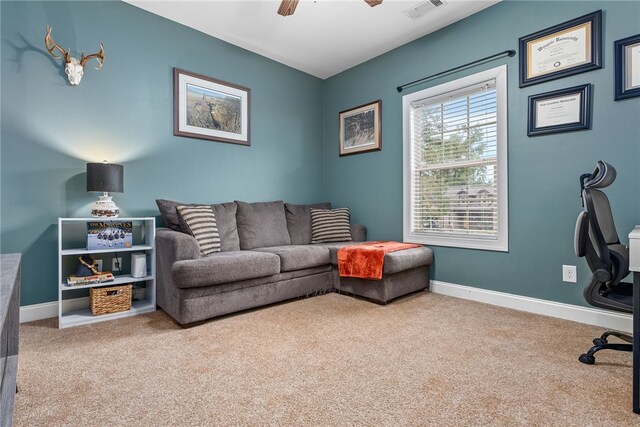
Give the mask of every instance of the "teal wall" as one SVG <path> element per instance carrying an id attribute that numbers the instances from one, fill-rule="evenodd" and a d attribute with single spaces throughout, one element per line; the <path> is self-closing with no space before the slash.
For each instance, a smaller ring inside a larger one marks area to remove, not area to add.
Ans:
<path id="1" fill-rule="evenodd" d="M 406 94 L 506 63 L 508 67 L 509 161 L 509 253 L 436 247 L 433 276 L 436 280 L 574 304 L 583 305 L 582 290 L 589 274 L 585 261 L 574 256 L 572 247 L 575 220 L 581 208 L 578 181 L 579 174 L 592 171 L 597 160 L 602 159 L 617 167 L 618 179 L 608 191 L 621 239 L 626 243 L 628 231 L 640 222 L 640 98 L 613 102 L 614 69 L 613 42 L 640 32 L 640 2 L 525 2 L 507 1 L 494 6 L 444 29 L 396 49 L 324 81 L 324 196 L 336 206 L 350 206 L 354 221 L 367 224 L 370 239 L 402 239 L 402 95 L 396 92 L 396 86 L 508 49 L 518 49 L 518 38 L 602 8 L 604 21 L 603 45 L 604 65 L 602 69 L 519 89 L 518 84 L 518 56 L 497 61 L 405 90 Z M 594 101 L 592 130 L 527 138 L 527 96 L 577 85 L 593 83 Z M 338 158 L 338 112 L 382 98 L 383 151 Z M 561 264 L 578 265 L 578 285 L 563 284 L 561 280 Z"/>
<path id="2" fill-rule="evenodd" d="M 1 131 L 1 252 L 23 252 L 22 306 L 57 300 L 57 217 L 86 216 L 90 205 L 98 195 L 85 192 L 85 162 L 107 160 L 125 165 L 125 192 L 114 197 L 124 216 L 156 216 L 155 198 L 165 198 L 189 202 L 222 202 L 236 199 L 250 201 L 282 199 L 299 203 L 319 201 L 322 194 L 322 120 L 322 80 L 120 2 L 1 2 L 1 86 L 2 90 Z M 251 147 L 173 136 L 173 66 L 251 88 Z M 53 38 L 77 57 L 81 50 L 95 52 L 103 40 L 107 58 L 100 72 L 88 66 L 80 86 L 72 87 L 67 83 L 61 62 L 52 59 L 44 48 L 45 24 L 53 27 Z"/>
<path id="3" fill-rule="evenodd" d="M 618 179 L 609 192 L 621 238 L 640 220 L 640 145 L 638 128 L 640 98 L 613 102 L 613 41 L 639 32 L 640 6 L 639 2 L 504 2 L 442 30 L 401 47 L 324 81 L 120 2 L 1 2 L 1 156 L 0 238 L 1 252 L 23 252 L 22 306 L 56 300 L 57 217 L 85 215 L 96 196 L 85 192 L 85 162 L 107 160 L 125 164 L 125 193 L 114 195 L 125 216 L 157 215 L 154 198 L 168 198 L 188 202 L 240 200 L 254 201 L 280 199 L 299 203 L 329 200 L 336 206 L 350 206 L 354 221 L 368 225 L 370 238 L 402 240 L 402 135 L 401 96 L 395 86 L 506 49 L 517 49 L 518 37 L 604 7 L 604 69 L 519 89 L 517 57 L 502 60 L 413 88 L 409 92 L 505 63 L 509 65 L 509 148 L 510 252 L 504 253 L 435 247 L 436 260 L 432 273 L 437 280 L 582 305 L 582 285 L 566 285 L 561 282 L 561 264 L 577 264 L 580 283 L 587 279 L 587 265 L 572 254 L 572 237 L 575 218 L 580 209 L 577 176 L 592 169 L 598 158 L 611 162 L 619 171 Z M 172 136 L 172 70 L 175 66 L 252 88 L 251 147 Z M 594 84 L 593 130 L 532 138 L 526 136 L 527 96 L 589 82 Z M 380 98 L 383 102 L 383 151 L 339 158 L 337 143 L 337 112 Z M 81 50 L 94 51 L 101 40 L 105 43 L 106 62 L 102 71 L 88 69 L 79 87 L 69 87 L 61 64 L 48 56 L 43 43 L 45 25 L 53 25 L 53 37 L 77 56 Z"/>

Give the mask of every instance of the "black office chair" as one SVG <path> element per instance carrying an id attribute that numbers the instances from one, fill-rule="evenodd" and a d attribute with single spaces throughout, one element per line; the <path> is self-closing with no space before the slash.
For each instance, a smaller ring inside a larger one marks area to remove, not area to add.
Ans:
<path id="1" fill-rule="evenodd" d="M 592 272 L 591 281 L 584 291 L 585 300 L 593 306 L 618 311 L 632 313 L 633 309 L 632 290 L 632 283 L 621 282 L 629 273 L 629 249 L 620 243 L 615 227 L 608 198 L 600 189 L 607 187 L 613 183 L 616 177 L 616 171 L 611 165 L 599 160 L 593 173 L 580 175 L 580 182 L 583 210 L 578 217 L 576 224 L 574 247 L 577 257 L 585 257 Z M 586 364 L 595 364 L 594 353 L 606 349 L 624 351 L 632 351 L 632 344 L 612 343 L 607 342 L 610 335 L 629 343 L 633 342 L 631 335 L 613 331 L 608 331 L 592 341 L 594 345 L 587 353 L 580 356 L 579 361 Z"/>

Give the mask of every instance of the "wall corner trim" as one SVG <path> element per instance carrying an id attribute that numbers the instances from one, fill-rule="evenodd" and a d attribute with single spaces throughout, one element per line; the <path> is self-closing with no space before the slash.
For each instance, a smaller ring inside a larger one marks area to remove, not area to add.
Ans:
<path id="1" fill-rule="evenodd" d="M 432 280 L 430 288 L 431 292 L 438 294 L 460 298 L 498 306 L 548 316 L 630 333 L 632 332 L 632 314 L 620 313 L 593 308 L 573 305 L 501 292 Z"/>

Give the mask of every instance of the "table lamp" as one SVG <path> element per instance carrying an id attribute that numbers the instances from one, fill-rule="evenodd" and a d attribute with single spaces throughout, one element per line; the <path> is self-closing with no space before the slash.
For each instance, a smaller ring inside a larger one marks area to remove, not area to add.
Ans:
<path id="1" fill-rule="evenodd" d="M 123 192 L 123 166 L 118 164 L 111 164 L 105 161 L 102 163 L 87 163 L 87 192 L 99 192 L 103 193 L 95 203 L 91 206 L 91 216 L 96 217 L 118 217 L 119 213 L 119 209 L 108 194 L 110 192 Z"/>

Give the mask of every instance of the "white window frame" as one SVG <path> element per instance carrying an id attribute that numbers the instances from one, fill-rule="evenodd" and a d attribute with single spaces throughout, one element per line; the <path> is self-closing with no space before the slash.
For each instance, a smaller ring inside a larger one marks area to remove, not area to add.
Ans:
<path id="1" fill-rule="evenodd" d="M 507 122 L 507 65 L 501 66 L 403 96 L 403 238 L 405 242 L 410 242 L 431 245 L 508 252 L 508 145 Z M 411 134 L 412 125 L 411 120 L 411 113 L 412 103 L 423 99 L 442 96 L 469 86 L 480 84 L 494 78 L 496 82 L 496 101 L 497 135 L 496 148 L 497 152 L 498 190 L 497 208 L 498 216 L 497 239 L 489 239 L 480 237 L 421 233 L 411 233 L 411 182 L 413 161 L 412 157 Z"/>

